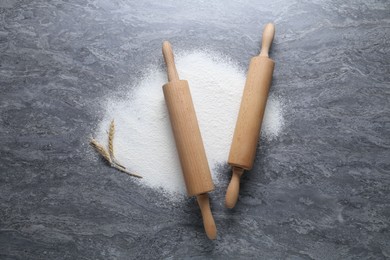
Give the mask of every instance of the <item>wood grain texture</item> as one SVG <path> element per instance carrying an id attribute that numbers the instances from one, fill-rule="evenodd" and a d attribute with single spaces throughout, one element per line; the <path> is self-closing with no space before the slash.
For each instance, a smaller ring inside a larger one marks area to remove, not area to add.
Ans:
<path id="1" fill-rule="evenodd" d="M 225 206 L 228 208 L 234 208 L 237 202 L 238 198 L 239 191 L 240 179 L 244 171 L 244 169 L 237 167 L 233 167 L 232 177 L 227 189 L 225 201 Z"/>
<path id="2" fill-rule="evenodd" d="M 246 170 L 250 170 L 252 168 L 254 160 L 261 127 L 272 77 L 274 67 L 274 63 L 270 58 L 256 56 L 256 57 L 252 58 L 248 72 L 239 112 L 229 156 L 228 162 L 230 165 L 240 167 Z"/>
<path id="3" fill-rule="evenodd" d="M 268 23 L 264 28 L 263 32 L 262 39 L 261 51 L 259 55 L 261 57 L 269 57 L 269 51 L 271 47 L 272 42 L 274 37 L 275 32 L 275 28 L 274 24 L 270 23 Z"/>
<path id="4" fill-rule="evenodd" d="M 186 186 L 188 195 L 193 196 L 208 192 L 214 189 L 210 171 L 200 131 L 189 87 L 188 82 L 184 80 L 180 80 L 175 65 L 173 52 L 169 42 L 164 41 L 162 49 L 164 58 L 166 65 L 169 82 L 163 86 L 163 90 L 166 103 L 168 110 L 178 152 Z"/>
<path id="5" fill-rule="evenodd" d="M 179 80 L 179 77 L 176 68 L 174 60 L 173 50 L 172 52 L 171 44 L 167 41 L 164 41 L 163 44 L 162 50 L 164 59 L 166 66 L 168 78 L 168 81 L 175 81 Z"/>
<path id="6" fill-rule="evenodd" d="M 183 173 L 188 195 L 192 196 L 208 192 L 214 189 L 209 167 L 198 124 L 189 88 L 187 81 L 182 80 L 178 81 L 173 81 L 168 83 L 163 86 L 164 95 L 169 114 L 172 127 Z"/>
<path id="7" fill-rule="evenodd" d="M 207 237 L 210 239 L 216 239 L 217 229 L 211 211 L 207 192 L 213 191 L 214 187 L 198 123 L 189 87 L 188 82 L 184 80 L 180 80 L 175 66 L 173 53 L 170 43 L 166 41 L 163 44 L 163 54 L 166 65 L 169 82 L 163 86 L 163 90 L 177 149 L 188 195 L 191 196 L 197 196 L 197 200 L 202 214 L 203 222 Z"/>
<path id="8" fill-rule="evenodd" d="M 274 66 L 274 61 L 268 58 L 268 53 L 274 37 L 275 29 L 273 23 L 268 23 L 264 28 L 262 39 L 262 48 L 259 56 L 253 57 L 251 60 L 244 89 L 231 147 L 229 155 L 228 162 L 233 168 L 232 178 L 227 190 L 225 201 L 225 206 L 229 208 L 233 208 L 238 200 L 240 178 L 244 170 L 248 170 L 252 169 L 255 157 L 261 127 L 273 74 Z"/>
<path id="9" fill-rule="evenodd" d="M 207 193 L 205 193 L 197 196 L 197 200 L 199 207 L 200 207 L 203 220 L 203 222 L 207 237 L 212 240 L 216 239 L 217 235 L 217 231 L 214 219 L 210 208 L 209 197 Z"/>

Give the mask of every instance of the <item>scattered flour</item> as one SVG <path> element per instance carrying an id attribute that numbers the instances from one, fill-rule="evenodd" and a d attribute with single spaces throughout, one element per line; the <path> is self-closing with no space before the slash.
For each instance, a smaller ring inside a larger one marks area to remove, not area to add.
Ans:
<path id="1" fill-rule="evenodd" d="M 167 82 L 166 72 L 156 67 L 148 70 L 140 81 L 134 86 L 128 90 L 123 99 L 109 98 L 104 117 L 98 128 L 97 139 L 103 143 L 107 142 L 107 132 L 111 119 L 115 120 L 116 129 L 114 142 L 115 156 L 128 169 L 143 176 L 140 182 L 157 189 L 161 189 L 169 195 L 186 194 L 185 186 L 177 153 L 162 89 L 162 85 Z M 234 130 L 246 76 L 244 71 L 227 58 L 212 52 L 197 51 L 176 54 L 176 64 L 180 78 L 188 80 L 206 152 L 213 177 L 214 183 L 218 183 L 215 174 L 216 165 L 226 163 Z M 262 128 L 262 136 L 268 139 L 274 139 L 281 130 L 283 126 L 282 104 L 277 98 L 270 96 L 268 101 Z"/>

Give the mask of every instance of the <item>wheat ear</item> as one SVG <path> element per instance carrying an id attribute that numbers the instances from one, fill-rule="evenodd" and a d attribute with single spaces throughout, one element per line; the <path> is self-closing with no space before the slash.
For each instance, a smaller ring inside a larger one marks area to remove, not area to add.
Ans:
<path id="1" fill-rule="evenodd" d="M 125 167 L 119 163 L 116 159 L 114 155 L 114 149 L 113 145 L 114 143 L 115 127 L 115 123 L 113 119 L 110 124 L 110 126 L 108 134 L 108 142 L 109 152 L 112 162 L 116 164 L 124 169 L 126 169 L 126 167 Z"/>
<path id="2" fill-rule="evenodd" d="M 110 153 L 111 158 L 114 158 L 114 150 L 113 146 L 115 130 L 115 124 L 113 119 L 110 124 L 108 139 L 109 155 Z"/>
<path id="3" fill-rule="evenodd" d="M 101 156 L 112 165 L 112 161 L 109 153 L 103 146 L 94 139 L 92 138 L 90 142 L 90 143 Z"/>

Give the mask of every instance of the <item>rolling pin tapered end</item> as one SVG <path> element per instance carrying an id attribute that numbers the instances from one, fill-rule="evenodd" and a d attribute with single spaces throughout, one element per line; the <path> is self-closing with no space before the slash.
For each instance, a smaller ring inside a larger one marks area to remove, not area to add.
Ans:
<path id="1" fill-rule="evenodd" d="M 168 41 L 164 41 L 163 43 L 162 50 L 163 55 L 165 63 L 166 63 L 168 78 L 169 81 L 175 81 L 179 80 L 179 77 L 176 68 L 174 60 L 174 56 L 173 51 L 171 45 Z"/>
<path id="2" fill-rule="evenodd" d="M 268 23 L 264 28 L 262 38 L 262 42 L 261 51 L 259 55 L 261 57 L 269 57 L 269 52 L 275 33 L 275 27 L 273 23 Z"/>
<path id="3" fill-rule="evenodd" d="M 237 167 L 233 167 L 233 169 L 232 178 L 227 190 L 225 201 L 225 205 L 226 207 L 231 209 L 235 206 L 238 199 L 239 194 L 240 178 L 242 175 L 244 171 L 244 169 Z"/>
<path id="4" fill-rule="evenodd" d="M 208 194 L 204 192 L 204 194 L 197 195 L 197 199 L 202 215 L 204 227 L 207 237 L 211 240 L 215 240 L 217 236 L 217 231 L 214 219 L 211 212 Z"/>

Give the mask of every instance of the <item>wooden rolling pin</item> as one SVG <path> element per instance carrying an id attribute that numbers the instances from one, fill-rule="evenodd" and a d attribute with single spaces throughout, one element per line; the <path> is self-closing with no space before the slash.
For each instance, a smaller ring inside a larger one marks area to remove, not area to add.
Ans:
<path id="1" fill-rule="evenodd" d="M 209 239 L 216 239 L 217 232 L 216 227 L 210 208 L 208 193 L 214 189 L 214 185 L 211 176 L 210 171 L 197 120 L 196 115 L 189 88 L 188 82 L 184 80 L 180 80 L 175 66 L 173 53 L 169 42 L 164 41 L 162 50 L 167 69 L 168 78 L 169 82 L 163 86 L 164 95 L 178 152 L 187 190 L 188 196 L 196 196 L 202 214 L 204 227 L 207 235 Z"/>
<path id="2" fill-rule="evenodd" d="M 227 208 L 233 208 L 237 202 L 239 191 L 240 178 L 245 170 L 250 170 L 253 166 L 262 122 L 274 68 L 274 61 L 269 58 L 268 54 L 275 32 L 274 24 L 268 23 L 264 29 L 262 39 L 262 47 L 259 55 L 251 59 L 240 107 L 228 160 L 233 169 L 232 178 L 227 190 L 225 204 Z"/>

